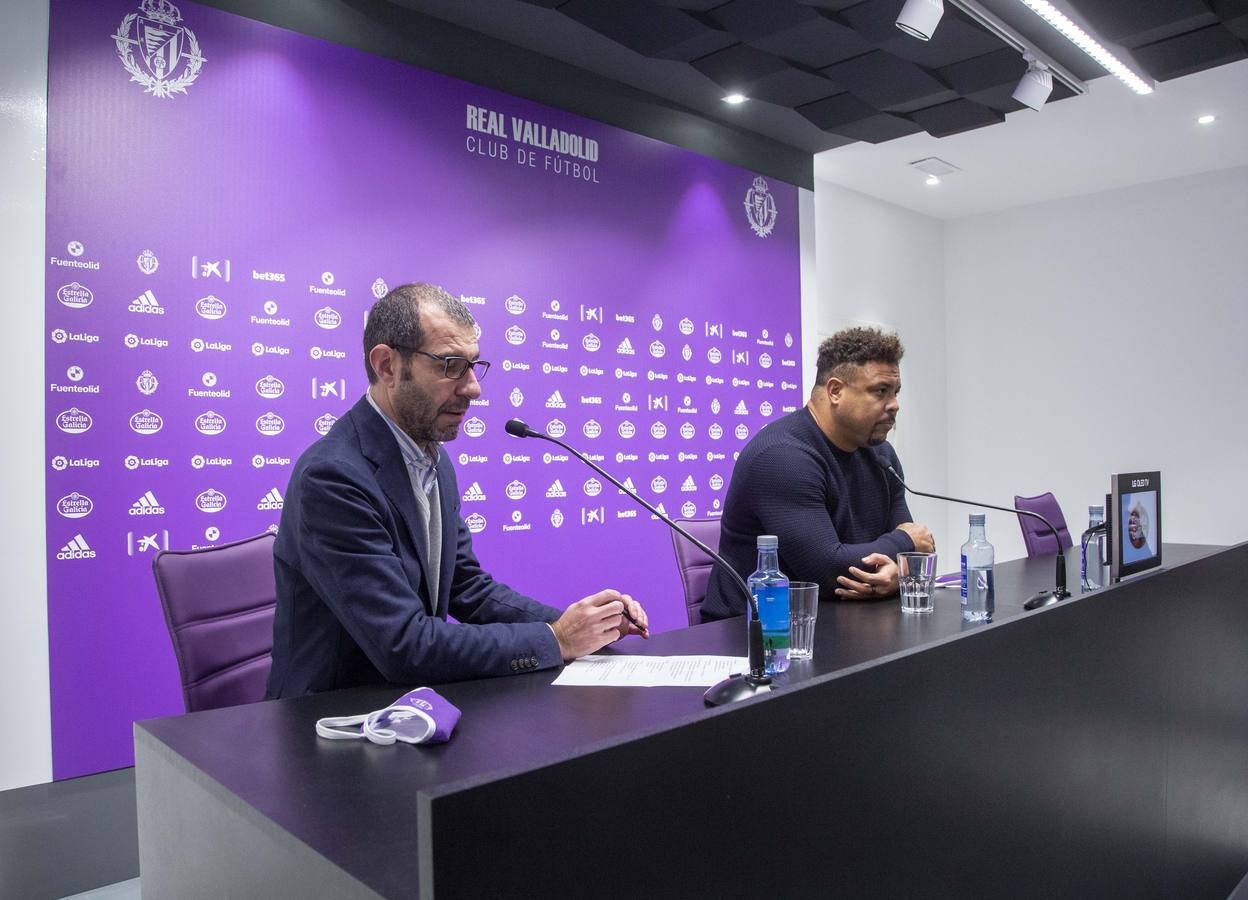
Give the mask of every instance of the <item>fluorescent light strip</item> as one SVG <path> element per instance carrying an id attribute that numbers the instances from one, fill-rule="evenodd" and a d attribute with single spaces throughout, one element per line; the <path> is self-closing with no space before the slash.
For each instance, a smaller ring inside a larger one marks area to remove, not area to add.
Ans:
<path id="1" fill-rule="evenodd" d="M 1138 94 L 1145 95 L 1153 92 L 1153 87 L 1047 0 L 1020 0 L 1029 8 L 1040 16 L 1049 24 L 1109 72 Z"/>

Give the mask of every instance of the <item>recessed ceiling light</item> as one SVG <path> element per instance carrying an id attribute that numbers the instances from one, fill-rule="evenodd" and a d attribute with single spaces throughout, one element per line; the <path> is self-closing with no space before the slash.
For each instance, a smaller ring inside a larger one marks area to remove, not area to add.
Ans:
<path id="1" fill-rule="evenodd" d="M 929 175 L 925 180 L 925 184 L 929 186 L 936 186 L 941 184 L 941 179 L 937 176 L 933 175 Z"/>
<path id="2" fill-rule="evenodd" d="M 748 99 L 745 95 L 738 93 L 734 93 L 727 95 L 722 98 L 723 102 L 733 105 L 738 105 L 747 101 Z"/>
<path id="3" fill-rule="evenodd" d="M 1208 125 L 1213 124 L 1216 120 L 1216 116 L 1212 114 L 1203 114 L 1196 119 L 1197 123 L 1203 125 Z"/>

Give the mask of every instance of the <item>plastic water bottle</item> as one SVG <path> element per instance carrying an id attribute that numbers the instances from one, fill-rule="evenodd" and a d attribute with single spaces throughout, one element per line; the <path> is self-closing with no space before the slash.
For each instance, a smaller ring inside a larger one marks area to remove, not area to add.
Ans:
<path id="1" fill-rule="evenodd" d="M 758 560 L 757 569 L 748 579 L 748 586 L 757 603 L 763 634 L 765 671 L 769 676 L 785 672 L 789 666 L 790 622 L 789 579 L 778 570 L 778 538 L 773 535 L 760 535 L 757 539 Z"/>
<path id="2" fill-rule="evenodd" d="M 1097 533 L 1088 535 L 1081 543 L 1081 587 L 1083 591 L 1095 590 L 1106 586 L 1107 580 L 1105 573 L 1107 562 L 1107 544 L 1104 530 Z M 1089 530 L 1104 523 L 1104 506 L 1088 506 Z"/>
<path id="3" fill-rule="evenodd" d="M 969 519 L 969 538 L 961 547 L 961 601 L 962 617 L 964 621 L 973 622 L 991 621 L 995 606 L 993 570 L 994 562 L 994 547 L 985 537 L 985 514 L 970 514 Z"/>

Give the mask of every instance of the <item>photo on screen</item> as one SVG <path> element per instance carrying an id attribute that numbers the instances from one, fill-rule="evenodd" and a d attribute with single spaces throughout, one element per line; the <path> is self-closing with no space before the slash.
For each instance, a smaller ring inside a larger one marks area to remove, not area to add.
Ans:
<path id="1" fill-rule="evenodd" d="M 1122 560 L 1124 564 L 1130 564 L 1149 559 L 1157 555 L 1156 525 L 1157 521 L 1156 506 L 1157 494 L 1153 491 L 1144 491 L 1124 494 L 1121 499 L 1120 513 L 1122 549 Z"/>

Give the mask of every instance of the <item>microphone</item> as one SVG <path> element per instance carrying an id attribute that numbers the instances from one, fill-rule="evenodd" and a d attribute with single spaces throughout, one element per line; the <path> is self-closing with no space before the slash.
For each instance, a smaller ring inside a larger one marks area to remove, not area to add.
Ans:
<path id="1" fill-rule="evenodd" d="M 1056 557 L 1055 588 L 1051 591 L 1042 591 L 1029 598 L 1023 605 L 1025 610 L 1032 610 L 1053 604 L 1071 595 L 1067 589 L 1065 559 L 1057 529 L 1043 516 L 1032 511 L 972 501 L 919 491 L 911 488 L 905 483 L 892 465 L 878 455 L 872 455 L 876 462 L 885 472 L 892 475 L 905 491 L 917 495 L 972 506 L 977 506 L 1029 516 L 1038 519 L 1053 533 L 1058 546 L 1058 552 Z"/>
<path id="2" fill-rule="evenodd" d="M 745 699 L 759 693 L 770 691 L 772 679 L 765 673 L 762 626 L 757 603 L 744 580 L 722 557 L 632 490 L 574 448 L 562 441 L 544 432 L 534 430 L 521 420 L 512 418 L 505 425 L 505 432 L 517 438 L 536 438 L 552 442 L 568 451 L 707 555 L 727 572 L 746 598 L 749 611 L 748 673 L 732 675 L 708 689 L 704 695 L 704 702 L 709 706 L 717 706 Z"/>

